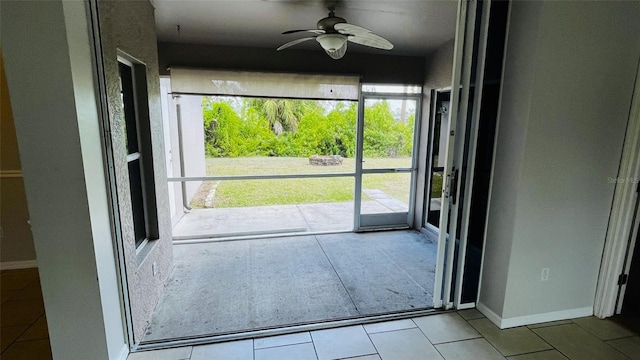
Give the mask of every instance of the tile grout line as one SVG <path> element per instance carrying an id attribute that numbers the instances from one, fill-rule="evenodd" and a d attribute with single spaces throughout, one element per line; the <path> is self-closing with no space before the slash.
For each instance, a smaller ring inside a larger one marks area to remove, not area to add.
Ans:
<path id="1" fill-rule="evenodd" d="M 270 346 L 257 349 L 255 348 L 255 344 L 254 347 L 254 351 L 259 350 L 269 349 L 278 348 L 296 345 L 306 344 L 313 343 L 313 341 L 306 341 L 304 342 L 299 342 L 286 344 L 274 346 Z M 254 341 L 254 345 L 255 343 L 255 339 L 253 339 Z M 294 333 L 292 334 L 296 334 L 298 333 Z M 277 335 L 276 335 L 274 336 L 279 336 Z"/>
<path id="2" fill-rule="evenodd" d="M 33 324 L 29 324 L 26 329 L 17 336 L 6 348 L 0 355 L 5 353 L 11 347 L 18 342 L 17 340 L 22 336 L 30 329 Z M 15 325 L 18 326 L 25 326 L 23 325 Z M 27 341 L 29 341 L 28 339 Z"/>
<path id="3" fill-rule="evenodd" d="M 634 332 L 634 334 L 627 336 L 616 338 L 614 338 L 606 340 L 600 340 L 606 343 L 613 341 L 627 339 L 640 336 L 640 334 L 635 334 Z"/>
<path id="4" fill-rule="evenodd" d="M 623 327 L 624 329 L 632 332 L 632 335 L 625 336 L 612 338 L 610 339 L 603 339 L 595 333 L 575 322 L 571 321 L 572 324 L 574 324 L 588 333 L 599 339 L 600 341 L 605 342 L 605 343 L 609 341 L 616 340 L 637 336 L 634 332 L 630 330 L 625 327 Z M 569 324 L 564 324 L 567 325 Z"/>
<path id="5" fill-rule="evenodd" d="M 528 352 L 506 355 L 499 349 L 490 341 L 474 326 L 469 322 L 471 320 L 465 320 L 469 326 L 470 326 L 490 345 L 501 355 L 506 359 L 507 357 L 512 356 L 518 356 L 528 354 L 532 354 L 545 351 L 554 350 L 558 350 L 554 346 L 550 344 L 544 339 L 534 331 L 527 326 L 518 326 L 528 330 L 540 339 L 544 343 L 551 347 L 551 349 L 540 350 Z M 502 331 L 507 329 L 502 329 L 498 328 L 498 331 Z M 477 319 L 471 319 L 474 320 L 479 320 Z M 513 328 L 517 329 L 518 327 Z M 568 324 L 563 324 L 566 325 Z"/>
<path id="6" fill-rule="evenodd" d="M 379 352 L 379 351 L 375 345 L 375 344 L 371 338 L 369 333 L 366 330 L 364 326 L 365 325 L 360 325 L 367 336 L 370 342 L 374 348 L 376 352 L 375 355 L 376 353 L 381 360 L 382 358 L 382 357 Z M 367 354 L 370 355 L 374 355 L 372 354 Z M 368 356 L 366 355 L 361 355 L 364 356 Z"/>
<path id="7" fill-rule="evenodd" d="M 379 331 L 370 333 L 365 330 L 366 331 L 368 335 L 379 334 L 393 332 L 397 331 L 408 330 L 417 328 L 417 326 L 413 327 L 407 328 L 402 328 L 390 330 Z M 400 321 L 398 320 L 390 320 L 393 321 Z M 374 322 L 373 324 L 375 324 Z M 368 323 L 367 325 L 369 325 Z"/>
<path id="8" fill-rule="evenodd" d="M 546 344 L 552 348 L 559 352 L 564 356 L 566 356 L 563 354 L 558 350 L 551 344 L 534 331 L 527 326 L 524 326 L 524 328 L 525 328 L 536 336 Z M 567 355 L 566 357 L 568 358 Z M 567 325 L 566 323 L 565 325 Z"/>
<path id="9" fill-rule="evenodd" d="M 414 318 L 409 319 L 412 321 L 423 335 L 435 350 L 441 357 L 442 359 L 446 360 L 445 356 L 441 353 L 439 349 L 437 349 L 436 344 L 433 343 L 422 329 L 417 324 L 413 319 Z"/>
<path id="10" fill-rule="evenodd" d="M 467 320 L 463 319 L 464 321 L 479 334 L 481 339 L 485 340 L 491 347 L 495 349 L 498 354 L 499 354 L 505 359 L 508 357 L 505 355 L 491 342 L 476 328 Z M 479 339 L 477 338 L 473 338 L 475 339 L 467 339 L 470 340 Z M 516 354 L 512 355 L 510 356 L 516 356 L 514 355 Z"/>
<path id="11" fill-rule="evenodd" d="M 311 331 L 309 331 L 309 335 L 311 339 L 311 343 L 313 347 L 315 355 L 316 355 L 316 359 L 319 360 L 319 358 L 317 350 L 314 339 L 313 338 Z"/>
<path id="12" fill-rule="evenodd" d="M 317 235 L 313 235 L 320 248 L 325 256 L 325 257 L 331 266 L 334 272 L 338 278 L 340 282 L 352 303 L 358 315 L 362 315 L 351 295 L 351 294 L 346 287 L 342 279 L 335 268 L 333 264 L 326 253 L 326 252 L 319 240 Z"/>
<path id="13" fill-rule="evenodd" d="M 18 341 L 41 317 L 46 316 L 44 308 L 42 314 L 40 314 L 36 320 L 28 324 L 14 325 L 17 326 L 26 326 L 26 329 L 19 334 L 6 348 L 0 355 L 3 354 L 11 348 L 15 344 L 20 342 L 24 342 L 24 343 L 32 341 L 48 340 L 50 345 L 49 337 L 42 339 L 34 339 L 30 340 Z M 36 299 L 21 299 L 11 300 L 21 292 L 33 284 L 40 280 L 39 275 L 36 278 L 23 287 L 19 289 L 13 289 L 17 292 L 11 296 L 5 303 L 11 302 L 13 301 L 18 302 L 26 300 L 38 300 Z M 42 299 L 42 294 L 39 298 Z"/>
<path id="14" fill-rule="evenodd" d="M 553 350 L 555 350 L 567 359 L 571 359 L 571 357 L 565 353 L 548 342 L 540 335 L 532 329 L 529 330 L 531 331 L 541 338 L 548 344 L 552 347 Z M 568 324 L 563 324 L 555 325 L 544 327 L 542 328 L 547 328 L 555 326 L 570 325 L 578 325 L 572 322 Z M 580 327 L 578 326 L 578 328 L 582 328 Z"/>

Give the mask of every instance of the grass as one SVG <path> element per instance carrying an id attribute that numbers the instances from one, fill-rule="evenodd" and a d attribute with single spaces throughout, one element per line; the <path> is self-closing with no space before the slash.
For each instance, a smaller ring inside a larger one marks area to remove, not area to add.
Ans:
<path id="1" fill-rule="evenodd" d="M 203 207 L 206 196 L 212 188 L 217 186 L 212 207 L 237 207 L 270 205 L 352 201 L 354 194 L 354 177 L 335 177 L 329 178 L 282 179 L 256 180 L 240 180 L 213 182 L 204 182 L 192 203 L 193 207 Z M 355 173 L 355 161 L 351 158 L 344 159 L 341 166 L 310 166 L 307 158 L 275 157 L 245 157 L 243 158 L 206 158 L 207 175 L 264 175 L 287 174 L 336 173 Z M 409 196 L 410 173 L 390 173 L 388 174 L 365 174 L 363 178 L 363 189 L 378 189 L 408 204 Z M 410 167 L 410 158 L 375 158 L 365 159 L 364 168 L 403 167 Z M 441 186 L 441 178 L 435 178 L 433 191 L 439 195 Z M 363 193 L 363 199 L 368 198 Z"/>

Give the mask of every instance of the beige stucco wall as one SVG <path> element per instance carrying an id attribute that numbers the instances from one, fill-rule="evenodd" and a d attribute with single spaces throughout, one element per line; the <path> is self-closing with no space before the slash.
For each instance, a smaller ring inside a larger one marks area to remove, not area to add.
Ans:
<path id="1" fill-rule="evenodd" d="M 432 54 L 427 58 L 425 70 L 425 89 L 436 89 L 450 87 L 452 74 L 453 64 L 454 47 L 455 39 L 451 39 L 442 45 Z"/>
<path id="2" fill-rule="evenodd" d="M 108 106 L 114 154 L 115 169 L 117 180 L 119 208 L 126 263 L 135 341 L 139 341 L 143 335 L 172 267 L 171 226 L 164 154 L 161 105 L 154 14 L 152 5 L 147 1 L 105 1 L 99 1 L 99 10 L 108 97 Z M 147 74 L 148 100 L 157 204 L 157 210 L 160 239 L 151 242 L 136 256 L 126 157 L 124 119 L 121 110 L 118 64 L 117 60 L 119 51 L 146 64 Z M 155 277 L 153 271 L 154 263 L 156 272 Z"/>

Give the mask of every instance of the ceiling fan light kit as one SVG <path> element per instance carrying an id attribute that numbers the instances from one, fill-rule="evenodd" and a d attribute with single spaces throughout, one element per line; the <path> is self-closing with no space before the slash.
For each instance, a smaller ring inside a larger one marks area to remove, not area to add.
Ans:
<path id="1" fill-rule="evenodd" d="M 330 8 L 329 16 L 318 21 L 317 25 L 317 29 L 297 30 L 284 31 L 283 34 L 288 34 L 300 32 L 306 32 L 316 34 L 312 36 L 291 41 L 277 48 L 278 51 L 282 50 L 294 45 L 310 40 L 315 39 L 332 59 L 340 59 L 345 55 L 348 41 L 361 45 L 386 50 L 392 50 L 393 44 L 387 40 L 377 35 L 373 34 L 370 30 L 354 25 L 346 23 L 345 19 L 335 16 L 334 12 Z"/>
<path id="2" fill-rule="evenodd" d="M 334 52 L 338 50 L 343 47 L 343 46 L 347 41 L 347 36 L 340 34 L 322 34 L 315 38 L 320 44 L 324 50 Z"/>

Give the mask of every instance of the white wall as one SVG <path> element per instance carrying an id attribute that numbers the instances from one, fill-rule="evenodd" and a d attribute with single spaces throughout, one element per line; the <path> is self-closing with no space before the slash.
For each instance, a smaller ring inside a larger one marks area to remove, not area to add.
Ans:
<path id="1" fill-rule="evenodd" d="M 616 177 L 640 51 L 640 2 L 512 2 L 496 148 L 479 307 L 495 322 L 504 327 L 591 314 L 597 279 L 614 187 L 606 178 Z M 542 268 L 550 268 L 549 281 L 540 281 Z"/>
<path id="2" fill-rule="evenodd" d="M 185 170 L 185 176 L 206 176 L 205 163 L 204 128 L 202 102 L 202 96 L 181 96 L 180 102 L 181 108 L 182 129 Z M 196 193 L 202 182 L 198 181 L 187 182 L 187 198 L 189 203 Z"/>
<path id="3" fill-rule="evenodd" d="M 180 165 L 181 161 L 178 131 L 177 104 L 180 104 L 182 127 L 182 140 L 184 164 L 184 176 L 198 177 L 206 175 L 206 168 L 204 134 L 204 124 L 202 104 L 202 96 L 189 95 L 173 98 L 171 94 L 166 93 L 167 104 L 166 109 L 165 142 L 172 149 L 167 155 L 168 168 L 173 177 L 181 177 Z M 185 182 L 187 202 L 183 202 L 181 182 L 172 182 L 168 184 L 170 199 L 173 204 L 171 210 L 172 222 L 174 226 L 185 213 L 184 203 L 188 206 L 202 184 L 202 181 Z M 170 80 L 166 79 L 167 86 L 166 91 L 170 93 Z"/>
<path id="4" fill-rule="evenodd" d="M 167 174 L 167 177 L 173 177 L 173 152 L 171 134 L 171 118 L 170 113 L 173 109 L 173 102 L 170 94 L 170 81 L 169 77 L 160 77 L 160 90 L 162 109 L 164 140 L 164 146 L 166 162 L 165 166 Z M 169 205 L 172 218 L 172 223 L 175 224 L 174 217 L 177 208 L 176 204 L 175 183 L 168 183 Z"/>
<path id="5" fill-rule="evenodd" d="M 107 200 L 92 64 L 85 3 L 50 0 L 45 2 L 2 1 L 2 43 L 23 171 L 53 355 L 55 359 L 122 359 L 128 352 L 125 340 Z"/>

